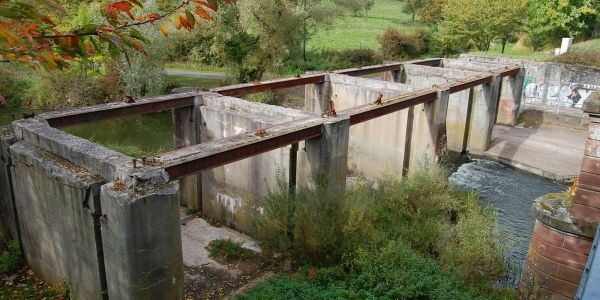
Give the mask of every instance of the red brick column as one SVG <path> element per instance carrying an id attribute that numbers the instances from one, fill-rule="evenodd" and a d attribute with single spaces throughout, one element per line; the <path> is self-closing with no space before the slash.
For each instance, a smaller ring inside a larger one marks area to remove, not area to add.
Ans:
<path id="1" fill-rule="evenodd" d="M 600 118 L 591 116 L 590 121 L 590 132 L 586 142 L 584 155 L 581 172 L 579 179 L 579 186 L 571 208 L 572 217 L 577 221 L 596 224 L 600 222 Z"/>
<path id="2" fill-rule="evenodd" d="M 592 240 L 584 237 L 578 236 L 552 228 L 537 220 L 534 230 L 521 286 L 521 294 L 525 297 L 527 294 L 530 298 L 539 299 L 573 299 L 576 293 L 588 256 L 592 244 Z"/>

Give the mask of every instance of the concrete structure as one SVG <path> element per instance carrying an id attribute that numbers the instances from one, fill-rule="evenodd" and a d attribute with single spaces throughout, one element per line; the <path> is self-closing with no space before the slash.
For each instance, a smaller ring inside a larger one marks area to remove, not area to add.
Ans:
<path id="1" fill-rule="evenodd" d="M 78 299 L 179 299 L 183 297 L 183 260 L 180 221 L 180 205 L 201 209 L 203 214 L 242 231 L 250 232 L 252 216 L 261 212 L 261 199 L 275 187 L 278 172 L 287 180 L 290 193 L 298 186 L 310 186 L 316 182 L 326 184 L 334 192 L 343 191 L 351 171 L 378 178 L 385 171 L 402 174 L 421 166 L 422 161 L 437 161 L 446 151 L 446 140 L 459 151 L 479 153 L 487 150 L 494 124 L 502 77 L 508 77 L 517 82 L 522 70 L 519 66 L 493 68 L 488 64 L 468 64 L 471 70 L 457 69 L 439 59 L 386 63 L 388 64 L 213 89 L 209 92 L 194 91 L 153 98 L 43 114 L 35 118 L 12 122 L 12 132 L 1 135 L 2 167 L 0 174 L 2 214 L 12 235 L 21 240 L 28 264 L 51 282 L 67 282 Z M 172 110 L 175 129 L 173 135 L 178 149 L 150 157 L 133 158 L 65 133 L 59 127 L 130 115 Z M 306 86 L 305 110 L 296 110 L 249 102 L 235 97 L 257 92 Z M 385 81 L 356 77 L 368 74 L 383 74 Z"/>
<path id="2" fill-rule="evenodd" d="M 600 90 L 600 69 L 592 67 L 571 65 L 547 62 L 539 62 L 498 57 L 477 56 L 465 54 L 461 56 L 460 60 L 481 64 L 522 65 L 525 69 L 522 97 L 519 110 L 520 114 L 531 110 L 543 112 L 544 123 L 546 123 L 587 129 L 588 121 L 587 115 L 582 110 L 583 104 L 594 91 Z M 498 119 L 502 124 L 501 112 L 509 107 L 500 110 Z"/>

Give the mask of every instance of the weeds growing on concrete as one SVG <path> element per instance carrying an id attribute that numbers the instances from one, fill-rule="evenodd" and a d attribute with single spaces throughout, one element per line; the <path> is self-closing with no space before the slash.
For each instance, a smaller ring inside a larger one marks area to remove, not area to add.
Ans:
<path id="1" fill-rule="evenodd" d="M 216 240 L 210 242 L 208 246 L 209 252 L 211 257 L 221 258 L 227 261 L 233 261 L 247 258 L 251 257 L 256 254 L 248 249 L 243 248 L 243 243 L 229 239 L 222 239 Z"/>
<path id="2" fill-rule="evenodd" d="M 394 299 L 474 299 L 484 297 L 513 298 L 514 291 L 495 288 L 496 283 L 504 276 L 507 269 L 503 259 L 504 245 L 494 231 L 495 217 L 493 210 L 480 206 L 476 194 L 459 190 L 449 185 L 446 172 L 438 166 L 423 171 L 414 172 L 402 180 L 391 176 L 375 181 L 364 180 L 342 195 L 333 193 L 322 185 L 316 184 L 316 188 L 300 190 L 296 195 L 289 195 L 284 184 L 280 184 L 280 190 L 269 195 L 263 203 L 263 214 L 257 218 L 257 236 L 263 250 L 286 254 L 295 259 L 301 269 L 291 276 L 277 278 L 260 285 L 240 299 L 300 299 L 348 298 L 353 299 L 375 298 Z"/>

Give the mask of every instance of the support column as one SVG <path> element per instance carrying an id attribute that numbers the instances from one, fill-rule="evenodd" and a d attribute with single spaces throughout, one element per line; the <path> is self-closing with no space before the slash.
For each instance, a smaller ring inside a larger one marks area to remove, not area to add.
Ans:
<path id="1" fill-rule="evenodd" d="M 503 78 L 498 108 L 497 123 L 502 125 L 513 126 L 517 125 L 519 112 L 523 93 L 523 88 L 525 76 L 525 69 L 522 68 L 516 75 Z"/>
<path id="2" fill-rule="evenodd" d="M 178 187 L 176 183 L 146 184 L 134 187 L 130 189 L 119 183 L 109 183 L 101 187 L 101 201 L 103 214 L 102 221 L 102 237 L 106 267 L 108 295 L 110 299 L 183 299 L 183 271 L 182 248 L 180 225 L 180 207 L 177 198 Z"/>
<path id="3" fill-rule="evenodd" d="M 316 184 L 324 184 L 330 188 L 335 192 L 341 192 L 345 190 L 348 170 L 348 150 L 350 130 L 350 118 L 331 118 L 324 123 L 322 127 L 322 136 L 305 141 L 306 160 L 305 169 L 308 175 L 313 177 L 309 179 L 317 180 Z"/>
<path id="4" fill-rule="evenodd" d="M 198 123 L 202 120 L 199 115 L 200 111 L 196 108 L 203 103 L 201 96 L 197 96 L 195 100 L 195 106 L 191 107 L 176 108 L 172 110 L 172 115 L 174 127 L 174 142 L 176 150 L 201 143 L 200 127 Z M 200 210 L 202 202 L 201 199 L 202 192 L 201 187 L 201 175 L 191 175 L 183 178 L 179 180 L 179 184 L 180 188 L 178 196 L 180 203 L 190 209 Z"/>
<path id="5" fill-rule="evenodd" d="M 475 154 L 481 154 L 488 150 L 491 142 L 493 128 L 495 124 L 497 103 L 498 96 L 501 79 L 501 76 L 495 76 L 493 81 L 490 83 L 486 83 L 472 89 L 473 97 L 473 103 L 470 126 L 469 125 L 468 148 L 468 152 Z"/>
<path id="6" fill-rule="evenodd" d="M 437 100 L 422 104 L 414 107 L 414 115 L 412 136 L 412 140 L 410 148 L 410 161 L 409 166 L 410 171 L 429 167 L 429 164 L 439 162 L 442 156 L 446 151 L 447 142 L 446 131 L 446 116 L 450 94 L 449 90 L 443 90 L 438 92 Z"/>
<path id="7" fill-rule="evenodd" d="M 316 84 L 305 85 L 305 99 L 304 110 L 310 112 L 318 114 L 322 114 L 330 109 L 328 108 L 329 102 L 332 97 L 331 92 L 331 86 L 329 76 L 325 75 L 324 82 Z"/>

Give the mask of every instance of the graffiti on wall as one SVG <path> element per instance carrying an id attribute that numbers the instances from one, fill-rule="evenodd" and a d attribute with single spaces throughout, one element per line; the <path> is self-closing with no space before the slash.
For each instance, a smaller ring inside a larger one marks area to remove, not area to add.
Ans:
<path id="1" fill-rule="evenodd" d="M 537 83 L 530 77 L 525 77 L 524 100 L 525 104 L 534 105 L 541 105 L 556 106 L 570 108 L 582 108 L 584 101 L 595 91 L 600 90 L 600 86 L 588 84 L 565 82 L 560 85 L 550 85 L 546 83 Z"/>

